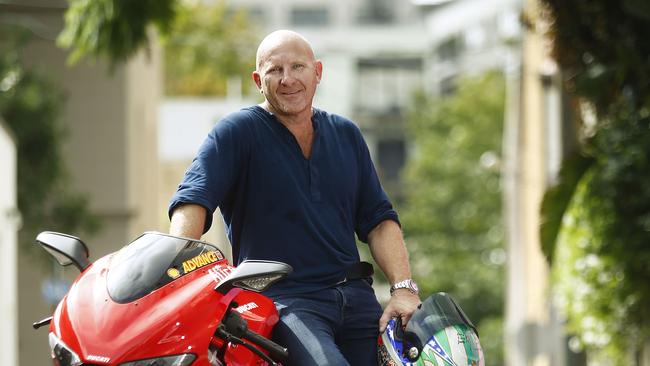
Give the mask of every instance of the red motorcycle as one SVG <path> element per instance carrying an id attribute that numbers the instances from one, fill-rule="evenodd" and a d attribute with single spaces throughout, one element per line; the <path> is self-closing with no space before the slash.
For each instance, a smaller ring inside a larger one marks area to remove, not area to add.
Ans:
<path id="1" fill-rule="evenodd" d="M 54 366 L 104 365 L 117 366 L 190 366 L 241 365 L 276 365 L 287 357 L 287 350 L 269 339 L 278 316 L 274 303 L 260 293 L 289 274 L 293 269 L 287 264 L 269 261 L 245 261 L 236 267 L 231 266 L 220 250 L 210 243 L 151 232 L 145 233 L 120 250 L 90 264 L 88 248 L 79 238 L 50 231 L 37 235 L 37 242 L 62 265 L 75 265 L 81 272 L 57 307 L 53 315 L 34 324 L 34 329 L 49 324 L 49 338 Z"/>

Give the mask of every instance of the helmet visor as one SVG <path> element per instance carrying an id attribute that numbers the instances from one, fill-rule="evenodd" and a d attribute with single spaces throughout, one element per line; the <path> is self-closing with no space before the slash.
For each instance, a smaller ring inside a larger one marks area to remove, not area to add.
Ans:
<path id="1" fill-rule="evenodd" d="M 457 303 L 447 294 L 442 292 L 433 295 L 426 299 L 418 310 L 413 315 L 407 325 L 404 336 L 406 343 L 417 348 L 421 351 L 423 347 L 430 340 L 431 336 L 448 327 L 458 325 L 466 325 L 474 331 L 478 337 L 478 333 L 475 327 Z"/>

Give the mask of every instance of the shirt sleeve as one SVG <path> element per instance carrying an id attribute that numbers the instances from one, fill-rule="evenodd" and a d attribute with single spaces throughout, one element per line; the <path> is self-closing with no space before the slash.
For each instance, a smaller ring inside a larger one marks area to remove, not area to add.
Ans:
<path id="1" fill-rule="evenodd" d="M 355 126 L 357 137 L 357 141 L 359 148 L 359 179 L 358 196 L 355 225 L 355 231 L 360 241 L 368 243 L 368 234 L 380 223 L 386 220 L 393 220 L 401 226 L 397 212 L 393 208 L 392 204 L 382 187 L 378 177 L 367 146 L 359 130 Z"/>
<path id="2" fill-rule="evenodd" d="M 206 208 L 206 217 L 203 233 L 207 232 L 211 226 L 215 209 L 223 204 L 236 184 L 237 174 L 242 167 L 244 144 L 240 127 L 233 120 L 223 119 L 217 123 L 208 135 L 200 147 L 196 156 L 191 163 L 170 202 L 168 213 L 170 219 L 175 208 L 182 204 L 190 203 L 200 205 Z"/>

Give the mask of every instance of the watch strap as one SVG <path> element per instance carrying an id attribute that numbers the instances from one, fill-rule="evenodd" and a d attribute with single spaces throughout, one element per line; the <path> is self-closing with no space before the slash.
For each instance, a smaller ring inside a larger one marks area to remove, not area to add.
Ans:
<path id="1" fill-rule="evenodd" d="M 406 289 L 410 291 L 410 292 L 414 294 L 418 294 L 418 289 L 417 285 L 411 278 L 397 282 L 390 287 L 390 294 L 392 295 L 396 290 L 401 289 Z"/>

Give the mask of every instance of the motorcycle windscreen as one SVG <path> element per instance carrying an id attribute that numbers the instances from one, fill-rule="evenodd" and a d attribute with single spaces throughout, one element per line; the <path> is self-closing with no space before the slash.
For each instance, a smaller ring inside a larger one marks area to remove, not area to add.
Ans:
<path id="1" fill-rule="evenodd" d="M 139 299 L 157 289 L 197 269 L 224 259 L 223 253 L 213 245 L 203 242 L 156 233 L 145 233 L 115 254 L 108 268 L 107 283 L 107 289 L 110 296 L 116 303 L 127 303 Z"/>
<path id="2" fill-rule="evenodd" d="M 475 327 L 460 307 L 448 294 L 441 292 L 432 295 L 423 302 L 421 306 L 412 316 L 407 325 L 404 335 L 407 344 L 417 347 L 421 351 L 423 347 L 430 339 L 433 335 L 450 326 L 465 324 L 478 335 Z"/>

